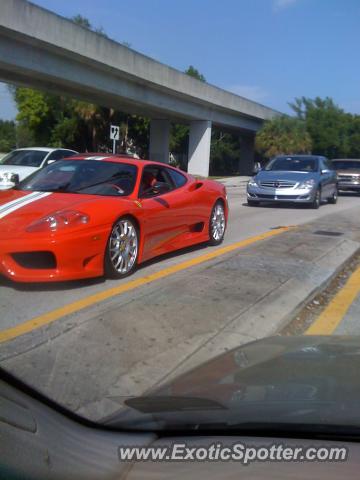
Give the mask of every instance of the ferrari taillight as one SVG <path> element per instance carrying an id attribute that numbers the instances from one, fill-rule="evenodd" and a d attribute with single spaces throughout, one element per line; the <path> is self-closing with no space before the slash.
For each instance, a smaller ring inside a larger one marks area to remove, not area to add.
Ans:
<path id="1" fill-rule="evenodd" d="M 78 211 L 68 210 L 63 211 L 59 211 L 42 218 L 32 223 L 25 231 L 32 233 L 36 232 L 57 231 L 67 227 L 74 227 L 83 225 L 88 223 L 90 219 L 88 215 Z"/>

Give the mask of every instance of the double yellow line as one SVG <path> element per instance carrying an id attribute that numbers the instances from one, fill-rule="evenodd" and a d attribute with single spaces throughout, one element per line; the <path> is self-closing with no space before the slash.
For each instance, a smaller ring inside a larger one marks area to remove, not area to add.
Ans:
<path id="1" fill-rule="evenodd" d="M 248 246 L 256 242 L 270 238 L 280 234 L 294 227 L 280 227 L 280 228 L 225 246 L 194 258 L 164 269 L 149 275 L 123 283 L 118 286 L 99 292 L 36 317 L 14 327 L 0 331 L 0 343 L 8 341 L 42 327 L 47 325 L 59 319 L 84 309 L 98 303 L 155 281 L 166 277 L 189 268 L 203 263 L 223 255 Z"/>

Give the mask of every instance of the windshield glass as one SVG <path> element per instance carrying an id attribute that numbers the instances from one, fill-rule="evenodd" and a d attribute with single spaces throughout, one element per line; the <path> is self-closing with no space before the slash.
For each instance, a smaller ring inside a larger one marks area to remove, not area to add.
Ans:
<path id="1" fill-rule="evenodd" d="M 6 165 L 12 165 L 30 167 L 35 167 L 37 168 L 41 166 L 41 164 L 48 153 L 49 152 L 45 152 L 37 150 L 20 150 L 11 152 L 2 159 L 1 164 Z"/>
<path id="2" fill-rule="evenodd" d="M 272 160 L 269 163 L 265 168 L 266 171 L 288 171 L 311 172 L 316 172 L 318 169 L 318 160 L 314 157 L 310 158 L 296 157 L 277 157 Z"/>
<path id="3" fill-rule="evenodd" d="M 335 160 L 337 161 L 332 161 L 332 163 L 335 169 L 338 170 L 360 170 L 360 161 L 359 161 Z"/>
<path id="4" fill-rule="evenodd" d="M 57 192 L 72 193 L 78 193 L 109 196 L 125 196 L 131 194 L 135 186 L 137 169 L 136 166 L 124 163 L 108 162 L 102 162 L 94 160 L 62 160 L 54 163 L 32 175 L 19 184 L 17 189 L 27 191 Z"/>
<path id="5" fill-rule="evenodd" d="M 360 427 L 360 67 L 354 55 L 360 36 L 360 0 L 250 0 L 206 1 L 126 0 L 120 1 L 0 0 L 0 367 L 74 414 L 98 424 L 147 431 L 177 428 L 194 432 L 211 427 L 219 430 L 239 425 L 286 424 L 292 426 L 343 425 Z M 52 450 L 42 463 L 45 473 L 58 462 L 60 450 L 82 460 L 71 447 Z M 19 408 L 8 420 L 26 430 L 31 422 Z M 2 436 L 2 397 L 0 391 L 0 452 Z M 28 439 L 42 436 L 23 431 Z M 101 464 L 93 455 L 88 465 Z"/>
<path id="6" fill-rule="evenodd" d="M 186 424 L 188 429 L 204 430 L 209 429 L 242 428 L 255 429 L 282 424 L 293 425 L 320 425 L 327 426 L 345 424 L 360 428 L 360 415 L 356 406 L 360 400 L 360 390 L 349 396 L 350 385 L 357 381 L 356 366 L 360 365 L 358 338 L 344 343 L 340 340 L 325 338 L 277 338 L 262 340 L 231 351 L 177 378 L 172 382 L 144 396 L 126 399 L 124 403 L 127 407 L 104 421 L 108 425 L 124 425 L 128 428 L 140 428 L 151 423 L 157 430 L 175 429 Z M 339 403 L 347 412 L 346 416 L 338 407 Z"/>

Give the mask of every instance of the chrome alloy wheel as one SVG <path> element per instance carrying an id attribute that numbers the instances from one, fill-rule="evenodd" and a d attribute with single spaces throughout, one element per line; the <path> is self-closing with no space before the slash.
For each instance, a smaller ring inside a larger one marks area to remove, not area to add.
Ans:
<path id="1" fill-rule="evenodd" d="M 224 208 L 221 203 L 217 203 L 214 208 L 212 214 L 210 225 L 211 229 L 211 236 L 213 240 L 217 242 L 221 241 L 224 235 L 226 224 Z"/>
<path id="2" fill-rule="evenodd" d="M 133 223 L 127 217 L 118 221 L 114 226 L 109 239 L 109 254 L 111 263 L 115 271 L 120 274 L 124 275 L 131 271 L 136 261 L 138 252 L 138 236 L 137 231 Z"/>

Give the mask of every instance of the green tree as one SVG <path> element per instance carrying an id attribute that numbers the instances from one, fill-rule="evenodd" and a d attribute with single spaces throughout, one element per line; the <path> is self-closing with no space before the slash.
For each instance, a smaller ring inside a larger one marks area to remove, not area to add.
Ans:
<path id="1" fill-rule="evenodd" d="M 147 156 L 149 138 L 148 140 L 149 121 L 143 117 L 122 113 L 111 108 L 99 106 L 91 103 L 75 100 L 67 97 L 47 94 L 39 91 L 20 87 L 13 89 L 14 98 L 18 109 L 17 122 L 18 120 L 17 134 L 19 146 L 31 146 L 38 145 L 73 148 L 79 151 L 109 151 L 111 144 L 109 137 L 109 128 L 111 123 L 120 125 L 121 136 L 118 151 L 123 152 L 131 151 L 142 156 Z"/>
<path id="2" fill-rule="evenodd" d="M 0 120 L 0 152 L 5 153 L 15 148 L 16 144 L 16 131 L 15 122 L 12 121 Z"/>
<path id="3" fill-rule="evenodd" d="M 241 156 L 241 139 L 239 136 L 223 132 L 220 130 L 215 128 L 212 130 L 210 156 L 210 175 L 225 175 L 236 174 L 239 169 L 239 163 Z"/>
<path id="4" fill-rule="evenodd" d="M 360 115 L 355 115 L 347 114 L 348 123 L 347 126 L 347 132 L 348 134 L 346 140 L 346 155 L 342 155 L 351 158 L 360 158 Z"/>
<path id="5" fill-rule="evenodd" d="M 17 138 L 17 143 L 18 147 L 38 145 L 60 147 L 73 147 L 79 140 L 77 134 L 80 120 L 76 113 L 75 106 L 77 102 L 62 96 L 54 95 L 27 88 L 19 87 L 11 89 L 18 110 L 16 134 Z"/>
<path id="6" fill-rule="evenodd" d="M 54 113 L 50 111 L 51 107 L 48 97 L 41 92 L 32 89 L 20 87 L 14 90 L 14 99 L 17 106 L 18 112 L 16 119 L 23 128 L 32 132 L 32 137 L 41 144 L 46 144 L 53 126 L 53 123 L 50 118 Z"/>
<path id="7" fill-rule="evenodd" d="M 294 102 L 289 104 L 296 114 L 298 118 L 304 121 L 306 125 L 306 129 L 310 136 L 312 141 L 312 150 L 314 154 L 324 155 L 330 158 L 347 157 L 351 148 L 350 141 L 350 136 L 356 133 L 356 139 L 359 132 L 358 127 L 352 132 L 352 125 L 354 118 L 336 105 L 332 99 L 327 96 L 324 100 L 319 97 L 312 99 L 304 97 L 296 98 Z"/>
<path id="8" fill-rule="evenodd" d="M 206 80 L 203 74 L 200 73 L 194 66 L 190 65 L 188 68 L 184 73 L 203 82 L 206 82 Z"/>
<path id="9" fill-rule="evenodd" d="M 78 25 L 79 25 L 90 30 L 103 36 L 107 37 L 107 36 L 102 27 L 93 27 L 93 26 L 87 18 L 79 14 L 77 15 L 72 17 L 71 20 Z"/>
<path id="10" fill-rule="evenodd" d="M 89 20 L 85 17 L 79 14 L 77 14 L 71 18 L 72 21 L 78 25 L 88 29 L 91 30 L 92 30 L 92 26 Z"/>
<path id="11" fill-rule="evenodd" d="M 312 143 L 311 138 L 307 130 L 305 121 L 300 118 L 289 117 L 285 116 L 279 116 L 269 121 L 265 122 L 262 128 L 257 132 L 256 139 L 256 150 L 267 158 L 280 154 L 291 154 L 310 153 L 312 148 Z"/>

